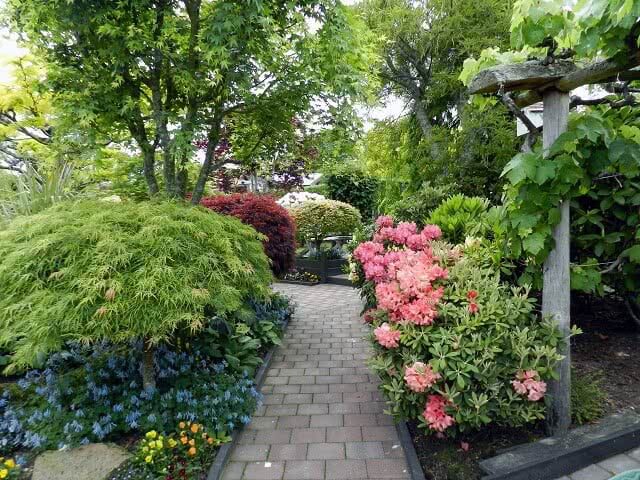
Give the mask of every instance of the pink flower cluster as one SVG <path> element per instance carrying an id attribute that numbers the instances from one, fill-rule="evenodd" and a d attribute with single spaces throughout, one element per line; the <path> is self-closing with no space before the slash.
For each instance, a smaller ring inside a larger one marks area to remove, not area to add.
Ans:
<path id="1" fill-rule="evenodd" d="M 528 370 L 526 371 L 519 371 L 516 375 L 516 379 L 511 382 L 515 391 L 521 395 L 526 395 L 529 401 L 540 401 L 545 395 L 547 386 L 545 382 L 541 380 L 537 371 L 533 370 Z"/>
<path id="2" fill-rule="evenodd" d="M 398 347 L 399 343 L 400 335 L 400 331 L 392 329 L 390 325 L 385 322 L 381 326 L 374 329 L 374 334 L 379 344 L 386 348 L 394 348 Z"/>
<path id="3" fill-rule="evenodd" d="M 447 278 L 448 271 L 439 265 L 430 247 L 430 242 L 442 235 L 438 226 L 428 225 L 420 233 L 414 223 L 400 223 L 394 229 L 391 217 L 383 216 L 376 220 L 377 231 L 372 241 L 362 243 L 354 251 L 354 257 L 362 264 L 366 279 L 376 284 L 376 296 L 378 307 L 387 311 L 392 321 L 398 322 L 403 321 L 421 325 L 430 325 L 437 316 L 437 305 L 444 293 L 444 288 L 432 285 L 437 280 Z"/>
<path id="4" fill-rule="evenodd" d="M 416 362 L 411 366 L 405 368 L 404 378 L 410 390 L 420 393 L 431 387 L 437 380 L 441 378 L 440 374 L 433 371 L 430 365 L 427 365 L 421 362 Z"/>
<path id="5" fill-rule="evenodd" d="M 454 419 L 445 412 L 445 408 L 451 403 L 446 398 L 440 395 L 428 395 L 427 402 L 423 415 L 430 429 L 440 432 L 442 432 L 447 428 L 454 424 Z"/>

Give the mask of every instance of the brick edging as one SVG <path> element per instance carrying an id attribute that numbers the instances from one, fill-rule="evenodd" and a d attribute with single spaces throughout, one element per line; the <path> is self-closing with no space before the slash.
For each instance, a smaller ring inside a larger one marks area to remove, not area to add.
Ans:
<path id="1" fill-rule="evenodd" d="M 411 480 L 426 480 L 425 475 L 421 466 L 409 431 L 406 422 L 402 421 L 396 424 L 396 430 L 407 461 L 409 472 L 411 476 Z"/>
<path id="2" fill-rule="evenodd" d="M 224 469 L 229 459 L 237 441 L 244 427 L 240 427 L 233 430 L 231 434 L 231 441 L 221 446 L 216 455 L 207 475 L 207 480 L 221 480 Z M 274 353 L 280 345 L 274 345 L 267 353 L 262 364 L 256 373 L 254 380 L 255 387 L 258 391 L 262 386 L 267 372 L 272 362 Z M 288 326 L 290 318 L 287 318 L 282 326 L 283 335 Z"/>

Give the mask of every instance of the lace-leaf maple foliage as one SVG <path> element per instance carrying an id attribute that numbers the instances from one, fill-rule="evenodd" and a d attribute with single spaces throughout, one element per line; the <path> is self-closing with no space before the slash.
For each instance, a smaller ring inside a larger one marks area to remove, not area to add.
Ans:
<path id="1" fill-rule="evenodd" d="M 420 426 L 432 432 L 454 432 L 478 429 L 487 424 L 518 426 L 544 418 L 546 381 L 554 376 L 554 365 L 561 358 L 556 347 L 561 336 L 549 319 L 539 319 L 534 312 L 534 301 L 525 289 L 511 287 L 501 282 L 497 272 L 477 263 L 472 250 L 479 247 L 474 243 L 454 247 L 439 240 L 441 232 L 438 226 L 428 225 L 421 231 L 412 223 L 403 222 L 394 227 L 391 217 L 379 217 L 372 240 L 360 243 L 353 253 L 352 270 L 368 307 L 363 319 L 373 327 L 371 338 L 376 352 L 370 364 L 382 379 L 382 390 L 388 401 L 389 411 L 398 418 L 417 420 Z"/>
<path id="2" fill-rule="evenodd" d="M 273 272 L 277 275 L 286 273 L 294 265 L 295 247 L 295 225 L 287 210 L 283 207 L 277 204 L 273 198 L 268 196 L 251 194 L 235 194 L 231 195 L 221 195 L 203 198 L 201 202 L 203 206 L 219 213 L 231 215 L 239 219 L 244 223 L 251 226 L 268 238 L 264 242 L 265 252 L 270 259 Z"/>
<path id="3" fill-rule="evenodd" d="M 177 330 L 195 332 L 202 328 L 207 315 L 237 311 L 246 299 L 267 294 L 272 275 L 261 242 L 262 236 L 236 219 L 179 202 L 153 203 L 115 203 L 96 200 L 83 200 L 75 202 L 63 202 L 41 213 L 14 220 L 0 235 L 0 346 L 8 346 L 13 352 L 12 365 L 18 367 L 28 366 L 47 354 L 61 349 L 66 341 L 90 343 L 102 340 L 125 344 L 134 339 L 143 339 L 150 346 L 172 339 Z"/>

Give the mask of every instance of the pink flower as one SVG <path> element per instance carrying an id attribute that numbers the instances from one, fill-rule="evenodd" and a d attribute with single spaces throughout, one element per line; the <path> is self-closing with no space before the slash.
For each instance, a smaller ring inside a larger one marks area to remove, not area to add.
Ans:
<path id="1" fill-rule="evenodd" d="M 379 229 L 385 227 L 393 227 L 393 218 L 390 216 L 383 215 L 378 217 L 375 222 L 377 228 Z"/>
<path id="2" fill-rule="evenodd" d="M 417 234 L 412 234 L 407 238 L 406 243 L 407 247 L 415 251 L 418 251 L 424 249 L 428 241 L 421 235 Z"/>
<path id="3" fill-rule="evenodd" d="M 526 371 L 519 371 L 516 375 L 516 379 L 511 382 L 514 389 L 518 394 L 527 396 L 528 400 L 533 401 L 539 401 L 544 397 L 547 387 L 546 382 L 540 380 L 538 372 L 534 370 L 528 370 Z"/>
<path id="4" fill-rule="evenodd" d="M 430 429 L 434 430 L 438 432 L 442 432 L 447 428 L 454 424 L 454 419 L 445 412 L 445 408 L 451 403 L 444 397 L 436 394 L 434 395 L 428 395 L 427 402 L 423 415 Z"/>
<path id="5" fill-rule="evenodd" d="M 466 452 L 469 451 L 470 447 L 469 443 L 467 442 L 461 441 L 460 445 L 462 450 Z"/>
<path id="6" fill-rule="evenodd" d="M 425 239 L 426 240 L 434 240 L 439 238 L 442 236 L 442 232 L 439 226 L 435 225 L 426 225 L 423 229 L 421 233 L 421 234 Z"/>
<path id="7" fill-rule="evenodd" d="M 421 393 L 432 386 L 437 380 L 441 378 L 440 374 L 433 371 L 430 365 L 426 365 L 421 362 L 416 362 L 410 367 L 406 367 L 405 370 L 404 378 L 410 390 Z"/>
<path id="8" fill-rule="evenodd" d="M 378 327 L 374 330 L 374 334 L 378 343 L 382 346 L 386 348 L 394 348 L 398 347 L 399 343 L 400 336 L 400 332 L 391 328 L 388 323 L 384 322 L 380 327 Z"/>

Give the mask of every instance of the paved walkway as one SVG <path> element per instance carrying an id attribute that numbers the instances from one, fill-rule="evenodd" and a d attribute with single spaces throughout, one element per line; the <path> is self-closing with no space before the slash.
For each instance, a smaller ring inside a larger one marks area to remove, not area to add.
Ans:
<path id="1" fill-rule="evenodd" d="M 364 365 L 371 352 L 364 336 L 367 330 L 358 317 L 362 307 L 357 291 L 349 287 L 330 285 L 305 286 L 278 284 L 276 289 L 292 297 L 297 306 L 296 314 L 289 325 L 282 345 L 276 353 L 262 389 L 265 401 L 241 435 L 223 475 L 223 480 L 305 480 L 410 479 L 405 457 L 391 418 L 383 413 L 384 403 L 377 390 L 378 380 Z"/>
<path id="2" fill-rule="evenodd" d="M 614 456 L 573 473 L 568 476 L 564 476 L 555 480 L 607 480 L 616 474 L 631 470 L 640 469 L 640 448 L 626 452 L 627 453 Z"/>

